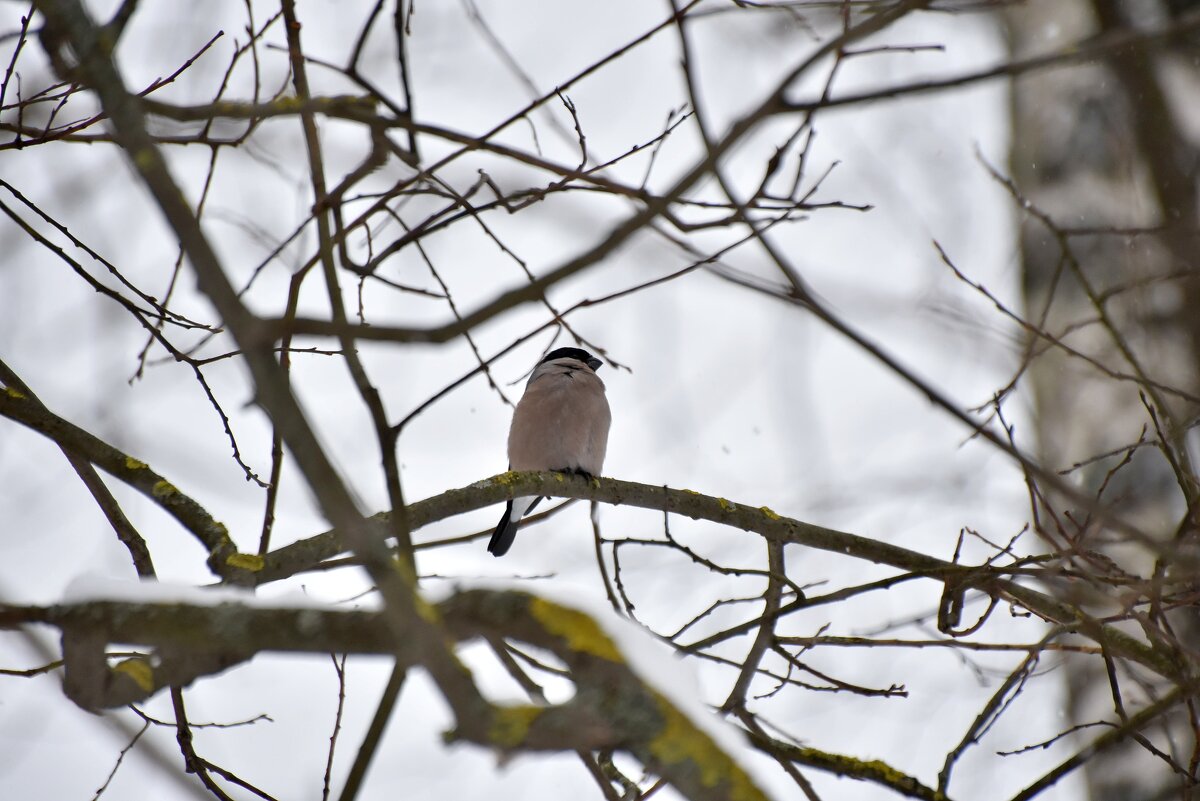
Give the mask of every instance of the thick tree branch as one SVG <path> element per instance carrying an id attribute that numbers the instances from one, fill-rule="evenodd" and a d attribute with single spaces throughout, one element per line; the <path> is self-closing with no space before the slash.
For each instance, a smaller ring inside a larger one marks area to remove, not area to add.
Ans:
<path id="1" fill-rule="evenodd" d="M 1150 645 L 1099 621 L 1069 604 L 1019 583 L 1001 568 L 956 564 L 891 544 L 781 516 L 769 508 L 740 504 L 687 490 L 622 481 L 609 478 L 586 479 L 555 473 L 509 472 L 414 503 L 408 507 L 409 521 L 413 531 L 433 522 L 520 496 L 533 495 L 591 500 L 673 513 L 759 534 L 771 541 L 797 544 L 892 567 L 943 582 L 952 581 L 959 592 L 971 588 L 1022 607 L 1044 619 L 1062 625 L 1111 648 L 1114 654 L 1139 662 L 1164 676 L 1189 683 L 1197 681 L 1197 666 L 1182 663 L 1158 644 Z M 270 552 L 257 576 L 259 583 L 275 580 L 313 567 L 345 550 L 341 537 L 335 529 Z M 389 513 L 383 512 L 372 518 L 384 523 Z"/>
<path id="2" fill-rule="evenodd" d="M 46 436 L 69 454 L 91 463 L 140 492 L 162 508 L 198 539 L 208 552 L 208 563 L 213 572 L 231 583 L 242 583 L 250 575 L 243 569 L 258 562 L 247 563 L 230 538 L 226 527 L 195 500 L 181 491 L 145 463 L 121 451 L 51 412 L 34 398 L 28 397 L 17 388 L 10 386 L 0 390 L 0 415 L 20 423 Z M 139 568 L 149 564 L 148 553 Z"/>
<path id="3" fill-rule="evenodd" d="M 752 736 L 751 741 L 754 746 L 776 758 L 827 772 L 841 777 L 870 782 L 888 788 L 905 797 L 920 799 L 924 801 L 951 801 L 946 795 L 934 788 L 929 787 L 880 760 L 865 760 L 792 744 L 764 736 Z"/>
<path id="4" fill-rule="evenodd" d="M 114 530 L 118 538 L 126 547 L 129 552 L 138 575 L 144 578 L 153 577 L 155 573 L 154 565 L 145 540 L 129 520 L 91 463 L 68 448 L 60 445 L 66 459 L 89 491 Z M 28 400 L 41 407 L 46 414 L 50 414 L 28 385 L 6 364 L 0 359 L 0 384 L 4 384 L 7 389 L 14 389 Z"/>
<path id="5" fill-rule="evenodd" d="M 585 613 L 526 593 L 510 591 L 473 590 L 457 593 L 428 611 L 445 622 L 446 631 L 458 641 L 491 635 L 515 639 L 550 650 L 566 664 L 578 690 L 570 702 L 546 706 L 488 706 L 484 726 L 459 724 L 449 736 L 506 751 L 626 750 L 695 801 L 762 800 L 766 797 L 739 765 L 702 728 L 653 684 L 669 678 L 638 675 L 615 640 Z M 63 630 L 68 694 L 87 709 L 140 701 L 167 685 L 186 683 L 201 675 L 219 672 L 263 650 L 395 654 L 413 664 L 423 659 L 419 637 L 403 638 L 399 652 L 391 639 L 394 631 L 385 612 L 266 608 L 236 604 L 136 603 L 101 600 L 53 607 L 0 607 L 0 629 L 39 623 Z M 156 648 L 159 660 L 133 659 L 109 669 L 104 649 L 112 641 Z"/>

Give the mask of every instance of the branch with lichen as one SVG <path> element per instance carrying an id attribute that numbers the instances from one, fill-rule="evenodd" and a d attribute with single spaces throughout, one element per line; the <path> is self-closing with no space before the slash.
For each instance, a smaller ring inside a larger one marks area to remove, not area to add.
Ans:
<path id="1" fill-rule="evenodd" d="M 769 508 L 746 505 L 689 491 L 602 478 L 591 480 L 555 473 L 521 473 L 509 472 L 408 505 L 409 526 L 414 530 L 436 521 L 524 495 L 576 498 L 658 510 L 713 522 L 759 534 L 771 541 L 799 544 L 905 570 L 939 580 L 959 593 L 971 588 L 1017 604 L 1047 620 L 1066 626 L 1112 650 L 1115 655 L 1132 659 L 1166 677 L 1191 683 L 1197 671 L 1157 644 L 1147 644 L 1113 627 L 1104 625 L 1074 607 L 1016 582 L 999 569 L 958 565 L 894 545 L 780 516 Z M 238 553 L 226 529 L 199 504 L 145 464 L 52 413 L 10 387 L 0 394 L 0 414 L 36 430 L 151 498 L 194 534 L 208 549 L 210 568 L 231 583 L 265 583 L 311 569 L 347 550 L 337 529 L 274 550 L 263 558 Z M 391 516 L 387 512 L 375 515 L 371 522 L 385 525 Z"/>
<path id="2" fill-rule="evenodd" d="M 616 642 L 588 614 L 528 593 L 512 591 L 468 590 L 428 608 L 428 614 L 450 638 L 461 641 L 492 635 L 517 640 L 553 652 L 567 667 L 578 690 L 571 700 L 558 705 L 485 705 L 482 718 L 459 722 L 446 739 L 468 741 L 507 752 L 624 749 L 687 796 L 698 801 L 725 799 L 757 801 L 766 797 L 736 761 L 653 684 L 653 678 L 637 674 Z M 175 686 L 227 669 L 263 650 L 387 654 L 413 665 L 422 661 L 417 638 L 405 638 L 398 652 L 383 612 L 355 610 L 263 608 L 235 604 L 137 603 L 99 600 L 51 607 L 0 606 L 0 628 L 46 623 L 62 630 L 66 692 L 77 704 L 90 709 L 117 706 L 143 700 L 167 686 Z M 155 649 L 154 658 L 132 657 L 109 668 L 106 646 L 115 642 Z"/>
<path id="3" fill-rule="evenodd" d="M 772 738 L 753 736 L 751 740 L 753 745 L 774 758 L 817 769 L 841 777 L 870 782 L 890 789 L 903 796 L 928 801 L 950 801 L 946 795 L 934 788 L 926 786 L 913 777 L 902 772 L 880 760 L 865 760 L 808 747 L 795 745 Z"/>
<path id="4" fill-rule="evenodd" d="M 231 583 L 244 583 L 248 575 L 247 568 L 257 567 L 257 560 L 247 555 L 238 553 L 225 525 L 218 521 L 197 501 L 183 492 L 144 462 L 118 449 L 83 429 L 58 416 L 14 387 L 0 388 L 0 416 L 6 417 L 44 435 L 66 451 L 84 459 L 143 494 L 172 516 L 208 550 L 208 564 L 214 573 Z"/>
<path id="5" fill-rule="evenodd" d="M 427 608 L 450 638 L 463 642 L 479 637 L 502 637 L 549 650 L 564 662 L 578 690 L 570 701 L 556 705 L 487 705 L 485 719 L 447 733 L 447 739 L 468 741 L 506 752 L 624 749 L 692 799 L 763 798 L 762 794 L 736 762 L 644 677 L 637 675 L 614 640 L 587 614 L 523 591 L 467 590 Z M 409 666 L 421 662 L 414 639 L 398 652 L 383 614 L 378 611 L 252 607 L 235 604 L 138 603 L 100 600 L 52 607 L 0 606 L 0 629 L 41 623 L 62 629 L 66 694 L 83 707 L 93 709 L 142 701 L 166 687 L 184 685 L 200 677 L 218 673 L 265 651 L 393 655 Z M 779 760 L 882 786 L 910 798 L 945 801 L 947 796 L 882 761 L 860 759 L 751 734 L 750 744 Z M 1133 716 L 1129 726 L 1096 742 L 1104 748 L 1181 699 L 1183 687 L 1169 697 Z M 128 657 L 110 667 L 107 645 L 117 642 L 154 649 L 154 658 Z M 1065 766 L 1043 778 L 1038 786 L 1054 782 Z"/>
<path id="6" fill-rule="evenodd" d="M 1110 650 L 1113 655 L 1137 661 L 1159 674 L 1183 683 L 1197 683 L 1197 666 L 1181 663 L 1175 655 L 1158 643 L 1146 643 L 1114 627 L 1103 624 L 1076 607 L 1017 582 L 1001 567 L 960 565 L 891 544 L 785 517 L 766 507 L 743 504 L 690 491 L 603 478 L 589 480 L 557 473 L 509 472 L 408 505 L 407 511 L 410 527 L 414 531 L 433 522 L 518 497 L 535 495 L 582 499 L 655 510 L 708 521 L 760 535 L 771 541 L 796 544 L 896 568 L 944 583 L 948 591 L 960 594 L 971 588 L 1023 608 L 1048 621 L 1088 637 Z M 268 554 L 254 579 L 259 583 L 277 580 L 314 567 L 346 550 L 340 534 L 334 529 L 285 546 Z M 388 519 L 387 511 L 372 518 L 381 523 Z"/>

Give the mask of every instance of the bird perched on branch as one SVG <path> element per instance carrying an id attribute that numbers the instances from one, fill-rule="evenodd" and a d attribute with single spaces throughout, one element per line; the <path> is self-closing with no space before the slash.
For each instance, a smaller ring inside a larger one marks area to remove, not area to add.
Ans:
<path id="1" fill-rule="evenodd" d="M 547 354 L 532 372 L 523 395 L 514 412 L 508 440 L 509 469 L 520 471 L 532 470 L 574 473 L 590 478 L 600 474 L 605 456 L 611 417 L 603 382 L 595 372 L 604 362 L 580 348 L 559 348 Z M 516 498 L 510 501 L 488 544 L 488 551 L 499 558 L 509 550 L 520 521 L 542 498 L 536 496 Z"/>

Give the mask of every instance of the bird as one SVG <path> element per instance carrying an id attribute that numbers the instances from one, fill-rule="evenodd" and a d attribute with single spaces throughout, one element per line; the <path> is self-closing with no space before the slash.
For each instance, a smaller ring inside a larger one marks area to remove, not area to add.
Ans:
<path id="1" fill-rule="evenodd" d="M 515 408 L 508 438 L 509 469 L 520 471 L 535 470 L 579 474 L 589 479 L 600 474 L 606 453 L 611 416 L 603 382 L 595 372 L 604 364 L 599 358 L 580 348 L 564 347 L 548 352 L 533 370 L 522 397 Z M 511 499 L 488 544 L 488 551 L 498 558 L 511 548 L 520 521 L 543 498 L 532 496 Z"/>

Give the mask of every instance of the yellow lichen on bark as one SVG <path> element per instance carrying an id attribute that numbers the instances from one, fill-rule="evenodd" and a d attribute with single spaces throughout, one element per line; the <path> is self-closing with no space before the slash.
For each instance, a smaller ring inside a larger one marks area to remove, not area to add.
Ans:
<path id="1" fill-rule="evenodd" d="M 491 742 L 502 748 L 508 749 L 516 747 L 523 743 L 530 727 L 543 711 L 541 707 L 523 706 L 498 707 L 494 712 L 489 732 Z"/>
<path id="2" fill-rule="evenodd" d="M 154 691 L 153 667 L 144 659 L 135 657 L 122 661 L 112 669 L 129 677 L 143 690 L 148 693 Z"/>
<path id="3" fill-rule="evenodd" d="M 564 639 L 572 650 L 582 653 L 586 653 L 616 662 L 623 662 L 620 652 L 608 636 L 592 618 L 582 612 L 559 605 L 541 598 L 533 598 L 530 603 L 530 612 L 545 630 Z"/>
<path id="4" fill-rule="evenodd" d="M 649 750 L 654 757 L 666 765 L 681 767 L 688 763 L 697 771 L 702 785 L 711 789 L 723 784 L 727 789 L 727 796 L 734 801 L 766 801 L 766 796 L 753 782 L 743 769 L 706 734 L 698 728 L 667 699 L 656 694 L 660 711 L 664 720 L 664 726 L 649 744 Z"/>

